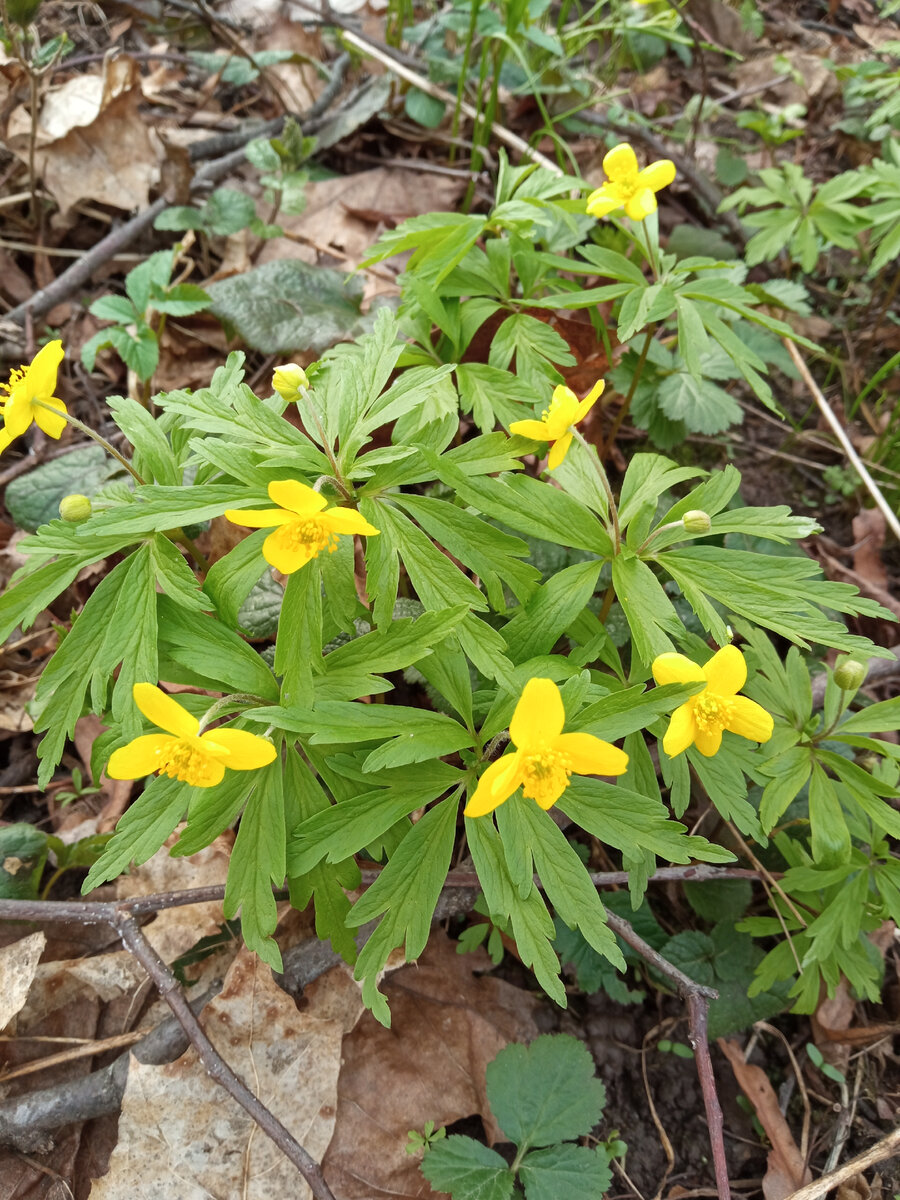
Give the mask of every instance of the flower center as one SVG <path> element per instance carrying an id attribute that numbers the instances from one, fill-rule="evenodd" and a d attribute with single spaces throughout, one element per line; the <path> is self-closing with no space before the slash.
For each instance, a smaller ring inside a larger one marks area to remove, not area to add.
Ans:
<path id="1" fill-rule="evenodd" d="M 311 517 L 292 522 L 287 526 L 286 533 L 293 549 L 298 550 L 309 547 L 313 558 L 326 548 L 330 554 L 337 548 L 338 538 L 337 534 L 329 531 L 317 517 Z"/>
<path id="2" fill-rule="evenodd" d="M 704 693 L 696 700 L 693 710 L 694 719 L 699 729 L 706 732 L 724 729 L 733 712 L 733 704 L 730 699 L 719 696 Z"/>
<path id="3" fill-rule="evenodd" d="M 567 787 L 572 769 L 567 756 L 557 750 L 545 749 L 529 756 L 526 760 L 524 766 L 523 795 L 528 798 L 534 798 L 543 808 L 555 802 Z"/>
<path id="4" fill-rule="evenodd" d="M 200 749 L 187 740 L 173 739 L 168 745 L 159 751 L 160 764 L 157 769 L 160 773 L 194 786 L 207 786 L 212 782 L 215 774 L 214 767 L 214 760 Z"/>

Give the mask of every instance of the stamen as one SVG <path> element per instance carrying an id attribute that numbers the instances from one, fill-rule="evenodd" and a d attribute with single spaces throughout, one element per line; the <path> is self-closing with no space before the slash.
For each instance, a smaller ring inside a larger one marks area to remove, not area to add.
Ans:
<path id="1" fill-rule="evenodd" d="M 196 787 L 211 784 L 215 776 L 214 760 L 186 740 L 174 739 L 158 752 L 160 760 L 158 772 Z"/>
<path id="2" fill-rule="evenodd" d="M 732 715 L 733 709 L 733 704 L 730 699 L 714 695 L 702 694 L 694 704 L 693 713 L 694 719 L 699 729 L 706 732 L 724 729 Z"/>
<path id="3" fill-rule="evenodd" d="M 523 787 L 523 796 L 535 799 L 539 804 L 555 801 L 567 787 L 572 770 L 568 757 L 559 751 L 549 749 L 540 751 L 528 757 L 525 764 Z"/>
<path id="4" fill-rule="evenodd" d="M 324 527 L 323 523 L 316 517 L 291 522 L 286 529 L 287 535 L 290 539 L 292 547 L 297 550 L 307 547 L 313 547 L 313 557 L 317 556 L 320 552 L 326 549 L 332 554 L 338 546 L 338 536 Z"/>

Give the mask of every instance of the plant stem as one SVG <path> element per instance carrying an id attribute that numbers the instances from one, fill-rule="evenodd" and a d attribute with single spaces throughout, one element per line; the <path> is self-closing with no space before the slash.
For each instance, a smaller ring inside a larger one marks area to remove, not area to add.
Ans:
<path id="1" fill-rule="evenodd" d="M 59 409 L 35 399 L 32 404 L 55 414 L 63 416 L 68 423 L 82 432 L 94 441 L 121 464 L 132 476 L 139 485 L 145 485 L 146 481 L 139 475 L 130 462 L 123 457 L 106 439 L 69 413 L 64 413 Z"/>
<path id="2" fill-rule="evenodd" d="M 478 15 L 481 5 L 481 0 L 471 0 L 470 18 L 459 76 L 457 96 L 452 119 L 449 158 L 451 165 L 455 162 L 457 147 L 456 141 L 458 137 L 464 91 L 471 61 L 472 49 L 475 37 Z"/>
<path id="3" fill-rule="evenodd" d="M 604 457 L 611 450 L 623 422 L 628 413 L 638 383 L 641 377 L 654 333 L 653 329 L 647 329 L 645 339 L 628 393 L 615 419 L 609 435 L 603 446 L 602 452 Z"/>
<path id="4" fill-rule="evenodd" d="M 600 482 L 607 500 L 609 521 L 613 538 L 615 555 L 619 555 L 621 544 L 621 536 L 616 502 L 605 470 L 595 447 L 589 445 L 579 430 L 573 428 L 572 432 L 574 437 L 586 451 Z"/>

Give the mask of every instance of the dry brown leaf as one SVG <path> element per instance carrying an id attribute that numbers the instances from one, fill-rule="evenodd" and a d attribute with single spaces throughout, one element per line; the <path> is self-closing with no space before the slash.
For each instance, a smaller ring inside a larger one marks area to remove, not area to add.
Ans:
<path id="1" fill-rule="evenodd" d="M 119 1141 L 111 1157 L 109 1172 L 93 1184 L 91 1200 L 205 1200 L 212 1196 L 260 1200 L 282 1197 L 301 1200 L 311 1195 L 296 1169 L 256 1126 L 242 1108 L 212 1082 L 193 1048 L 173 1064 L 147 1068 L 132 1057 L 119 1125 Z M 205 1008 L 200 1020 L 227 1062 L 315 1159 L 321 1159 L 334 1130 L 342 1041 L 362 1013 L 360 993 L 347 968 L 336 967 L 307 991 L 308 1004 L 303 1011 L 275 983 L 270 969 L 246 949 L 232 963 L 222 993 Z"/>
<path id="2" fill-rule="evenodd" d="M 38 116 L 37 172 L 65 215 L 80 199 L 92 199 L 127 211 L 148 205 L 150 186 L 159 179 L 162 144 L 137 110 L 142 98 L 139 71 L 135 62 L 123 56 L 106 62 L 103 75 L 78 76 L 47 96 Z M 10 116 L 7 132 L 7 146 L 23 161 L 28 161 L 31 116 L 23 105 Z"/>
<path id="3" fill-rule="evenodd" d="M 766 1200 L 782 1200 L 811 1180 L 811 1175 L 795 1142 L 789 1126 L 780 1109 L 777 1095 L 762 1068 L 745 1062 L 742 1049 L 736 1041 L 720 1038 L 716 1043 L 729 1060 L 737 1082 L 751 1103 L 772 1147 L 768 1154 L 767 1169 L 762 1186 Z"/>
<path id="4" fill-rule="evenodd" d="M 889 586 L 888 575 L 880 553 L 885 541 L 886 531 L 885 517 L 879 509 L 862 509 L 852 520 L 852 526 L 854 538 L 853 567 L 856 572 L 875 588 L 886 591 Z"/>
<path id="5" fill-rule="evenodd" d="M 532 1017 L 538 1003 L 526 992 L 482 972 L 490 968 L 485 953 L 458 955 L 454 943 L 435 929 L 419 961 L 392 974 L 383 987 L 391 1008 L 392 1024 L 388 1031 L 367 1013 L 345 1042 L 338 1092 L 338 1117 L 335 1133 L 322 1165 L 328 1183 L 342 1200 L 386 1200 L 433 1196 L 414 1159 L 406 1154 L 407 1132 L 431 1120 L 440 1126 L 480 1112 L 491 1141 L 499 1137 L 485 1094 L 485 1067 L 509 1041 L 530 1041 L 539 1033 Z"/>
<path id="6" fill-rule="evenodd" d="M 35 932 L 0 950 L 0 1030 L 5 1029 L 24 1005 L 38 966 L 39 960 L 46 944 L 46 936 L 41 932 Z"/>

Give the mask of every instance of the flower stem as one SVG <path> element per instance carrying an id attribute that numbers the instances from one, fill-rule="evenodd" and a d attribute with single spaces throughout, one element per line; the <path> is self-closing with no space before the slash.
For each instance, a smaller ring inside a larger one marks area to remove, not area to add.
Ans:
<path id="1" fill-rule="evenodd" d="M 68 412 L 64 413 L 59 409 L 34 398 L 31 403 L 59 416 L 63 416 L 68 423 L 85 434 L 99 445 L 122 465 L 132 476 L 139 485 L 145 485 L 146 481 L 140 476 L 131 463 L 127 460 L 102 436 Z"/>
<path id="2" fill-rule="evenodd" d="M 604 457 L 612 448 L 622 424 L 630 409 L 631 403 L 642 374 L 653 337 L 654 330 L 648 328 L 645 339 L 629 390 L 621 407 L 615 419 L 610 433 L 603 446 L 602 452 Z"/>
<path id="3" fill-rule="evenodd" d="M 249 705 L 255 707 L 266 706 L 268 702 L 257 696 L 247 693 L 233 693 L 222 697 L 216 701 L 212 705 L 200 719 L 198 733 L 201 732 L 220 716 L 224 714 L 226 710 L 244 705 Z"/>
<path id="4" fill-rule="evenodd" d="M 618 555 L 621 544 L 621 536 L 616 502 L 605 470 L 601 462 L 596 448 L 588 444 L 584 437 L 579 430 L 573 428 L 572 432 L 574 437 L 584 448 L 601 483 L 602 488 L 607 500 L 610 525 L 614 543 L 614 553 Z"/>

